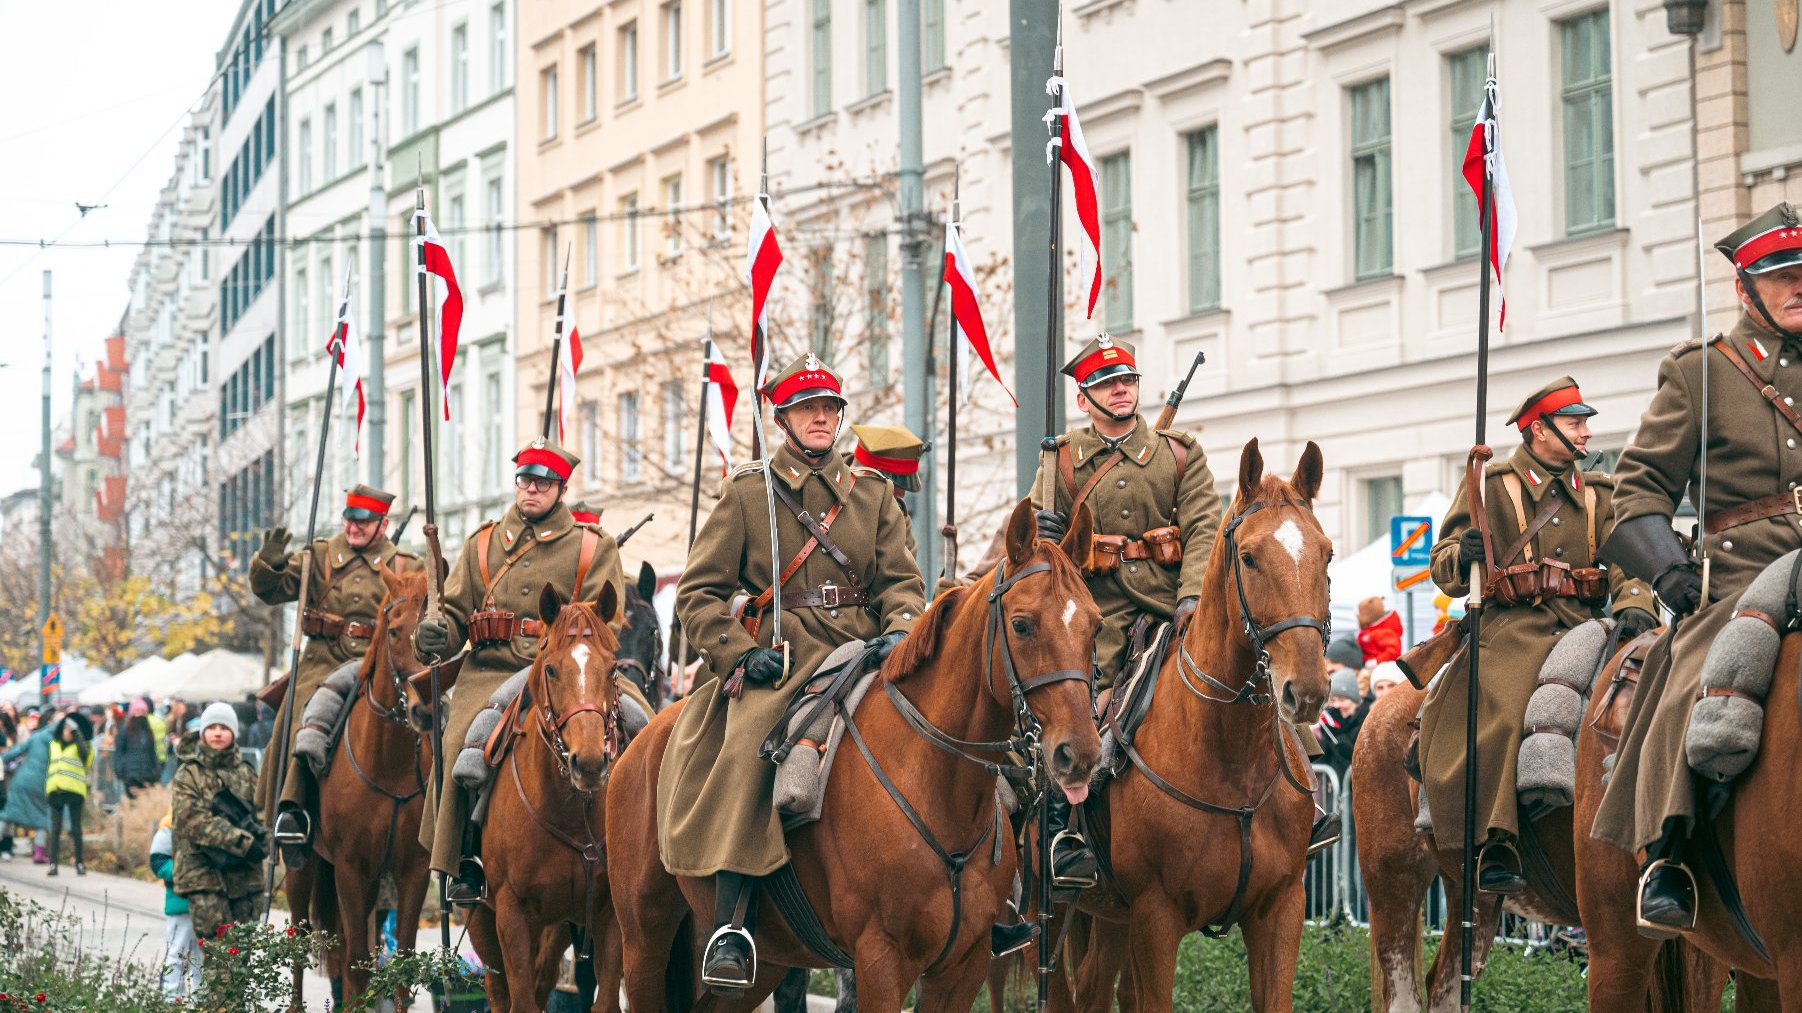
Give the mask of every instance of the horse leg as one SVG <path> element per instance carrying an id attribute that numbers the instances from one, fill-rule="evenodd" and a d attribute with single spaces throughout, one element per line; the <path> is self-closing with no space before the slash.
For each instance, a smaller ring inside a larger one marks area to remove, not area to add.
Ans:
<path id="1" fill-rule="evenodd" d="M 1293 1008 L 1293 975 L 1298 961 L 1306 899 L 1302 879 L 1298 877 L 1266 903 L 1252 908 L 1241 920 L 1241 931 L 1247 951 L 1250 991 L 1253 1007 L 1259 1013 L 1286 1013 Z"/>
<path id="2" fill-rule="evenodd" d="M 1104 927 L 1100 920 L 1085 914 L 1073 914 L 1082 920 L 1071 929 L 1072 940 L 1081 931 L 1085 938 L 1084 955 L 1080 963 L 1072 962 L 1076 980 L 1075 986 L 1078 1006 L 1088 1009 L 1105 1007 L 1114 1001 L 1116 984 L 1119 980 L 1126 954 L 1126 934 L 1113 926 Z M 1118 1002 L 1122 1010 L 1133 1008 L 1133 1001 L 1123 995 Z M 1073 958 L 1077 947 L 1071 947 L 1067 956 Z"/>
<path id="3" fill-rule="evenodd" d="M 1421 1001 L 1422 908 L 1436 871 L 1430 854 L 1423 849 L 1409 860 L 1373 860 L 1363 855 L 1366 834 L 1358 834 L 1369 907 L 1371 1006 L 1374 1013 L 1420 1013 Z"/>
<path id="4" fill-rule="evenodd" d="M 1173 1009 L 1174 977 L 1178 945 L 1188 929 L 1171 899 L 1160 892 L 1149 891 L 1133 901 L 1129 917 L 1131 941 L 1126 963 L 1127 984 L 1121 985 L 1131 989 L 1136 1009 L 1157 1013 L 1169 1013 Z M 1084 1010 L 1105 1011 L 1111 1006 L 1106 996 L 1084 1002 Z"/>
<path id="5" fill-rule="evenodd" d="M 484 967 L 484 988 L 491 1013 L 510 1013 L 512 1006 L 510 989 L 504 972 L 504 956 L 497 933 L 494 910 L 484 903 L 475 907 L 469 913 L 466 921 L 468 938 Z"/>
<path id="6" fill-rule="evenodd" d="M 1434 1013 L 1450 1013 L 1459 1009 L 1459 989 L 1462 963 L 1462 932 L 1450 921 L 1429 974 L 1428 995 L 1428 1009 Z M 1494 898 L 1484 895 L 1477 899 L 1473 932 L 1472 978 L 1474 982 L 1481 974 L 1486 957 L 1498 929 L 1500 920 L 1500 907 Z M 1449 883 L 1446 889 L 1447 911 L 1461 911 L 1461 890 Z"/>
<path id="7" fill-rule="evenodd" d="M 1777 981 L 1755 978 L 1748 974 L 1735 972 L 1733 977 L 1735 982 L 1735 1013 L 1776 1013 L 1783 1008 L 1780 1001 L 1780 986 Z M 1713 1008 L 1718 1008 L 1718 1001 Z"/>
<path id="8" fill-rule="evenodd" d="M 1630 856 L 1594 840 L 1578 841 L 1578 899 L 1588 942 L 1589 968 L 1586 981 L 1589 1006 L 1596 1010 L 1661 1010 L 1670 1013 L 1690 1007 L 1685 979 L 1653 973 L 1664 944 L 1640 935 L 1635 924 L 1637 873 Z"/>
<path id="9" fill-rule="evenodd" d="M 289 925 L 300 931 L 307 931 L 310 927 L 308 918 L 317 866 L 317 862 L 310 862 L 299 870 L 284 868 L 282 889 L 288 901 Z M 305 1006 L 303 985 L 305 965 L 297 962 L 291 969 L 291 986 L 290 1013 L 305 1013 Z"/>
<path id="10" fill-rule="evenodd" d="M 574 944 L 568 923 L 556 922 L 546 927 L 538 934 L 533 958 L 533 983 L 534 1009 L 545 1008 L 560 976 L 563 954 Z"/>
<path id="11" fill-rule="evenodd" d="M 534 1000 L 537 996 L 540 969 L 535 951 L 538 947 L 539 934 L 535 932 L 526 913 L 524 901 L 507 888 L 502 886 L 493 899 L 495 931 L 500 945 L 503 971 L 513 1003 L 512 1013 L 541 1013 L 542 1005 Z"/>
<path id="12" fill-rule="evenodd" d="M 899 951 L 893 941 L 872 931 L 860 937 L 853 948 L 854 973 L 858 988 L 860 1005 L 873 1010 L 899 1010 L 915 979 L 905 974 L 900 966 Z"/>
<path id="13" fill-rule="evenodd" d="M 622 929 L 609 904 L 599 913 L 600 929 L 593 947 L 593 959 L 596 993 L 591 1013 L 621 1013 L 620 992 L 623 975 L 622 946 Z"/>
<path id="14" fill-rule="evenodd" d="M 990 1013 L 1006 1013 L 1005 995 L 1008 982 L 1014 968 L 1020 966 L 1021 955 L 1017 953 L 1001 959 L 991 961 L 986 978 L 989 1001 Z"/>
<path id="15" fill-rule="evenodd" d="M 363 993 L 367 988 L 370 976 L 368 965 L 371 955 L 371 922 L 379 888 L 379 879 L 368 880 L 347 870 L 336 873 L 336 903 L 340 914 L 342 980 L 344 984 L 344 997 L 347 1001 Z"/>
<path id="16" fill-rule="evenodd" d="M 421 852 L 416 860 L 405 864 L 401 869 L 396 870 L 393 876 L 396 888 L 395 929 L 397 955 L 411 953 L 416 950 L 419 932 L 420 918 L 429 883 L 429 873 L 425 866 L 426 856 Z M 412 996 L 411 992 L 401 991 L 394 996 L 396 1010 L 405 1010 L 411 1005 Z"/>
<path id="17" fill-rule="evenodd" d="M 920 979 L 916 1007 L 917 1013 L 966 1013 L 971 1010 L 984 981 L 990 962 L 985 935 L 979 944 L 968 948 L 963 956 L 952 963 Z"/>
<path id="18" fill-rule="evenodd" d="M 772 996 L 775 1013 L 806 1013 L 806 1001 L 808 978 L 808 970 L 803 968 L 792 968 L 785 975 Z"/>

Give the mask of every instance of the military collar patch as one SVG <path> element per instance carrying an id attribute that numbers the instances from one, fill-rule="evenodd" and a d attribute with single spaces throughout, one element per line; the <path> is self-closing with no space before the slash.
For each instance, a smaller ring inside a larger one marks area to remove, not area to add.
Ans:
<path id="1" fill-rule="evenodd" d="M 1147 445 L 1140 448 L 1136 456 L 1137 461 L 1144 464 L 1153 449 L 1153 445 Z"/>
<path id="2" fill-rule="evenodd" d="M 340 551 L 335 555 L 334 566 L 342 566 L 344 559 L 344 555 L 342 551 Z"/>
<path id="3" fill-rule="evenodd" d="M 1754 357 L 1756 361 L 1763 362 L 1768 358 L 1769 354 L 1765 347 L 1759 339 L 1754 337 L 1747 344 L 1748 349 Z"/>
<path id="4" fill-rule="evenodd" d="M 511 547 L 515 537 L 515 532 L 510 529 L 503 529 L 502 534 L 505 547 Z"/>
<path id="5" fill-rule="evenodd" d="M 1538 475 L 1535 470 L 1529 467 L 1524 469 L 1524 473 L 1530 484 L 1536 488 L 1542 484 L 1542 480 Z"/>
<path id="6" fill-rule="evenodd" d="M 787 465 L 786 469 L 790 477 L 794 479 L 798 479 L 801 477 L 801 473 L 792 465 Z"/>

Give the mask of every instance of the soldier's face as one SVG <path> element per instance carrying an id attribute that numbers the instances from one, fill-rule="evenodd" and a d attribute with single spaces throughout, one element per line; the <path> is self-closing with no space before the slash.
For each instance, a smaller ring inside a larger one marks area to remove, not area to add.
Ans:
<path id="1" fill-rule="evenodd" d="M 522 515 L 532 521 L 547 515 L 560 499 L 563 491 L 563 484 L 555 480 L 532 476 L 516 476 L 516 505 Z"/>
<path id="2" fill-rule="evenodd" d="M 1802 332 L 1802 265 L 1795 265 L 1752 277 L 1764 305 L 1779 327 L 1794 332 Z M 1742 283 L 1736 283 L 1742 303 L 1751 311 L 1751 301 Z M 1762 324 L 1762 319 L 1754 312 L 1752 318 Z"/>
<path id="3" fill-rule="evenodd" d="M 1108 413 L 1115 417 L 1132 414 L 1138 410 L 1140 385 L 1138 376 L 1127 375 L 1104 380 L 1079 391 L 1079 407 L 1094 420 L 1099 421 L 1109 418 Z"/>
<path id="4" fill-rule="evenodd" d="M 385 526 L 385 518 L 378 517 L 365 520 L 359 520 L 347 517 L 343 519 L 344 531 L 347 541 L 353 549 L 361 550 L 375 541 Z"/>
<path id="5" fill-rule="evenodd" d="M 1550 424 L 1557 426 L 1577 452 L 1575 457 L 1557 435 L 1546 429 L 1547 422 L 1542 420 L 1532 425 L 1533 444 L 1531 448 L 1535 455 L 1549 464 L 1559 465 L 1571 462 L 1578 456 L 1587 456 L 1587 445 L 1591 437 L 1587 416 L 1551 416 Z"/>
<path id="6" fill-rule="evenodd" d="M 783 418 L 790 436 L 805 449 L 818 454 L 831 448 L 838 431 L 842 408 L 834 398 L 816 397 L 802 401 L 783 410 Z"/>

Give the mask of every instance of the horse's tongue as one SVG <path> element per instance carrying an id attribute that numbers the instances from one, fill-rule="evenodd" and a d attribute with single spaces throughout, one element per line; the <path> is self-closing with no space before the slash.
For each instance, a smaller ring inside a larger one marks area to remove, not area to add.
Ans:
<path id="1" fill-rule="evenodd" d="M 1063 786 L 1063 790 L 1069 803 L 1073 805 L 1080 805 L 1085 801 L 1089 793 L 1089 787 L 1084 784 L 1077 786 Z"/>

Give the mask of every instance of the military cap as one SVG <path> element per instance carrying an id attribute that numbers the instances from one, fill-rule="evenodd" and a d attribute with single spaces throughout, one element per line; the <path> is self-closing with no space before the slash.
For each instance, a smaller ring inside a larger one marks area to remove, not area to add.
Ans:
<path id="1" fill-rule="evenodd" d="M 854 425 L 850 427 L 857 441 L 853 455 L 857 463 L 882 472 L 899 488 L 915 492 L 921 490 L 918 474 L 920 458 L 925 449 L 923 441 L 904 426 Z"/>
<path id="2" fill-rule="evenodd" d="M 572 519 L 579 523 L 598 524 L 601 510 L 584 501 L 580 501 L 570 507 Z"/>
<path id="3" fill-rule="evenodd" d="M 516 464 L 516 476 L 529 476 L 554 479 L 560 482 L 567 482 L 580 459 L 562 447 L 557 441 L 541 436 L 533 439 L 514 456 L 513 460 Z"/>
<path id="4" fill-rule="evenodd" d="M 384 517 L 388 514 L 394 495 L 385 491 L 363 484 L 357 484 L 347 491 L 346 502 L 341 515 L 347 519 L 362 521 Z"/>
<path id="5" fill-rule="evenodd" d="M 1530 394 L 1507 420 L 1507 424 L 1517 426 L 1523 433 L 1544 415 L 1589 417 L 1597 414 L 1597 410 L 1583 402 L 1581 393 L 1575 380 L 1568 376 L 1562 376 Z"/>
<path id="6" fill-rule="evenodd" d="M 1718 242 L 1714 247 L 1730 260 L 1737 270 L 1756 275 L 1802 263 L 1802 222 L 1795 207 L 1783 201 Z"/>
<path id="7" fill-rule="evenodd" d="M 1096 384 L 1122 376 L 1139 376 L 1133 346 L 1129 343 L 1115 339 L 1104 333 L 1091 341 L 1061 368 L 1061 372 L 1074 378 L 1079 387 L 1085 389 Z"/>
<path id="8" fill-rule="evenodd" d="M 842 407 L 847 403 L 842 393 L 842 383 L 840 377 L 822 363 L 813 353 L 809 352 L 791 362 L 777 374 L 766 381 L 762 391 L 775 409 L 783 409 L 814 397 L 829 397 L 838 401 Z"/>

